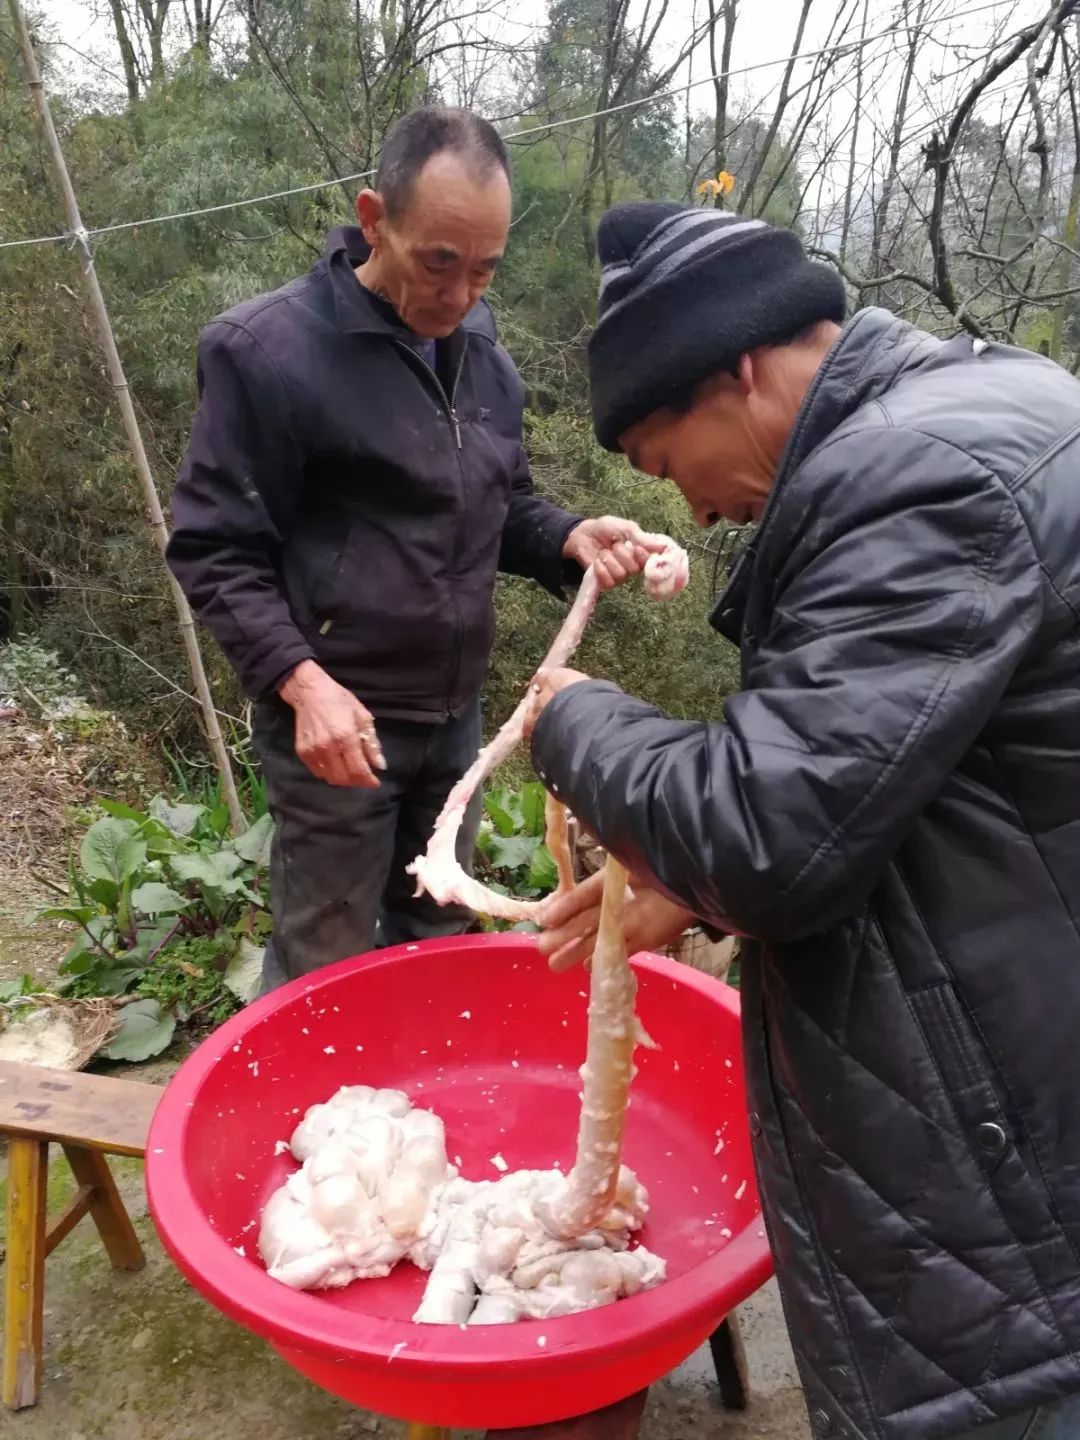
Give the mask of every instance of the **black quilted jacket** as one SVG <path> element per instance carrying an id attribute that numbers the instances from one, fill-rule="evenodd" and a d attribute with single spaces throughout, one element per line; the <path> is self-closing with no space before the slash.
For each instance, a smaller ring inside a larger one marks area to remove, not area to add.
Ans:
<path id="1" fill-rule="evenodd" d="M 849 321 L 806 398 L 756 540 L 713 618 L 742 647 L 743 691 L 729 703 L 726 724 L 679 723 L 602 682 L 570 687 L 547 708 L 533 740 L 536 766 L 605 844 L 711 923 L 752 936 L 743 969 L 744 1033 L 759 1179 L 789 1323 L 817 1435 L 879 1440 L 935 1440 L 1080 1388 L 1080 383 L 1037 355 L 960 338 L 944 344 L 875 309 Z"/>

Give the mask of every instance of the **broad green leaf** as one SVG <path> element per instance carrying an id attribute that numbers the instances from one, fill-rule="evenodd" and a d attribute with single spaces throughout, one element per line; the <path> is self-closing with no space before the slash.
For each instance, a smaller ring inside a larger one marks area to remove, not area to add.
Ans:
<path id="1" fill-rule="evenodd" d="M 260 867 L 264 866 L 268 863 L 273 830 L 273 818 L 267 813 L 260 817 L 240 836 L 233 842 L 233 849 L 243 860 Z"/>
<path id="2" fill-rule="evenodd" d="M 103 879 L 112 881 L 119 885 L 132 874 L 135 868 L 145 856 L 145 846 L 138 837 L 138 825 L 132 820 L 108 817 L 96 822 L 87 831 L 79 848 L 83 871 L 90 880 Z"/>
<path id="3" fill-rule="evenodd" d="M 145 840 L 140 836 L 132 837 L 121 844 L 118 853 L 118 859 L 121 869 L 120 881 L 122 885 L 126 882 L 132 880 L 138 870 L 147 861 L 147 848 Z"/>
<path id="4" fill-rule="evenodd" d="M 104 996 L 117 997 L 127 993 L 144 974 L 146 968 L 141 966 L 117 965 L 113 967 L 104 967 L 94 975 L 94 983 L 96 992 Z"/>
<path id="5" fill-rule="evenodd" d="M 174 878 L 182 882 L 191 882 L 215 889 L 221 889 L 236 873 L 243 863 L 234 851 L 222 850 L 208 854 L 184 854 L 171 857 L 168 863 Z"/>
<path id="6" fill-rule="evenodd" d="M 245 938 L 241 940 L 235 955 L 228 965 L 223 977 L 225 986 L 245 1005 L 251 1002 L 256 996 L 260 986 L 265 950 Z"/>
<path id="7" fill-rule="evenodd" d="M 540 837 L 545 833 L 545 816 L 546 792 L 543 785 L 534 781 L 524 785 L 522 789 L 522 830 L 526 835 Z"/>
<path id="8" fill-rule="evenodd" d="M 124 1006 L 120 1013 L 120 1030 L 102 1053 L 108 1059 L 136 1062 L 145 1060 L 163 1052 L 172 1040 L 176 1024 L 173 1015 L 162 1012 L 159 1002 L 152 999 L 141 999 Z"/>
<path id="9" fill-rule="evenodd" d="M 130 820 L 141 826 L 147 818 L 146 814 L 120 802 L 104 799 L 98 799 L 97 804 L 107 815 L 114 818 Z"/>
<path id="10" fill-rule="evenodd" d="M 95 967 L 104 963 L 104 957 L 96 950 L 89 948 L 83 948 L 74 953 L 70 952 L 61 963 L 59 967 L 60 973 L 74 977 L 84 975 Z"/>
<path id="11" fill-rule="evenodd" d="M 510 814 L 500 803 L 501 796 L 497 796 L 497 792 L 489 792 L 484 795 L 483 804 L 485 810 L 501 836 L 508 837 L 514 834 L 514 823 Z"/>
<path id="12" fill-rule="evenodd" d="M 149 807 L 150 816 L 158 821 L 174 834 L 183 837 L 190 836 L 199 820 L 206 812 L 206 807 L 197 804 L 181 803 L 172 804 L 159 794 L 151 800 Z"/>
<path id="13" fill-rule="evenodd" d="M 115 909 L 119 896 L 120 887 L 114 880 L 103 878 L 99 878 L 90 882 L 86 889 L 87 894 L 98 904 L 108 909 Z"/>
<path id="14" fill-rule="evenodd" d="M 558 872 L 556 863 L 545 845 L 540 844 L 535 851 L 530 865 L 528 877 L 529 884 L 543 891 L 549 891 L 555 888 L 558 882 Z"/>
<path id="15" fill-rule="evenodd" d="M 494 837 L 491 848 L 490 858 L 493 865 L 513 870 L 529 867 L 540 841 L 535 837 L 524 835 L 516 835 L 508 837 Z"/>
<path id="16" fill-rule="evenodd" d="M 39 920 L 52 919 L 80 925 L 86 924 L 100 913 L 91 907 L 49 907 L 37 913 L 35 918 Z"/>
<path id="17" fill-rule="evenodd" d="M 142 884 L 132 891 L 131 904 L 136 912 L 149 916 L 170 914 L 174 915 L 186 908 L 189 902 L 169 886 L 161 882 L 153 881 Z"/>
<path id="18" fill-rule="evenodd" d="M 143 824 L 141 833 L 147 845 L 148 854 L 156 860 L 177 853 L 184 853 L 188 848 L 189 843 L 185 838 L 178 835 L 157 820 L 149 819 Z"/>

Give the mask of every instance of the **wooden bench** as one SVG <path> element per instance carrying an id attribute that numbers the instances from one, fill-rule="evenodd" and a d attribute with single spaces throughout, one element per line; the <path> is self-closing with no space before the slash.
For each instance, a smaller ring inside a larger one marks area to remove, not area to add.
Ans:
<path id="1" fill-rule="evenodd" d="M 11 1410 L 33 1406 L 39 1398 L 42 1374 L 45 1259 L 85 1216 L 91 1216 L 114 1267 L 135 1272 L 144 1266 L 144 1255 L 105 1158 L 107 1154 L 144 1157 L 150 1122 L 161 1094 L 158 1086 L 0 1061 L 0 1135 L 9 1143 L 2 1388 L 0 1398 Z M 61 1214 L 50 1220 L 47 1211 L 49 1145 L 60 1143 L 76 1181 L 76 1192 Z"/>

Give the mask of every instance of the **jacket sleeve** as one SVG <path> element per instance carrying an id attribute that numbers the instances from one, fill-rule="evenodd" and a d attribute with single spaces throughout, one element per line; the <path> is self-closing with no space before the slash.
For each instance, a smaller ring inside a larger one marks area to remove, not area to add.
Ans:
<path id="1" fill-rule="evenodd" d="M 517 466 L 512 478 L 508 513 L 502 536 L 499 561 L 499 570 L 535 579 L 556 596 L 561 597 L 565 586 L 578 586 L 584 575 L 578 563 L 563 558 L 562 550 L 569 532 L 582 520 L 535 494 L 527 456 L 522 445 Z"/>
<path id="2" fill-rule="evenodd" d="M 279 565 L 281 546 L 299 499 L 304 461 L 291 429 L 289 398 L 281 378 L 249 331 L 226 322 L 213 322 L 202 334 L 199 350 L 199 405 L 187 450 L 172 496 L 173 529 L 167 552 L 168 563 L 197 614 L 219 642 L 249 696 L 266 695 L 297 663 L 314 655 L 293 619 L 283 588 Z"/>
<path id="3" fill-rule="evenodd" d="M 559 694 L 543 712 L 532 741 L 535 767 L 601 842 L 708 923 L 773 943 L 798 939 L 858 914 L 916 816 L 929 805 L 979 735 L 1038 629 L 1042 605 L 1041 573 L 1026 527 L 1008 489 L 963 454 L 923 435 L 892 430 L 869 452 L 865 436 L 838 439 L 808 461 L 832 482 L 808 487 L 820 513 L 806 515 L 776 586 L 771 622 L 756 648 L 743 691 L 728 703 L 725 724 L 679 723 L 608 684 L 581 683 Z"/>
<path id="4" fill-rule="evenodd" d="M 525 448 L 521 443 L 511 478 L 508 512 L 502 535 L 498 567 L 500 571 L 535 579 L 557 597 L 562 597 L 564 586 L 578 586 L 584 574 L 578 565 L 563 558 L 562 551 L 567 535 L 584 518 L 570 514 L 536 494 Z M 506 403 L 513 407 L 513 423 L 520 435 L 525 401 L 524 385 L 508 353 L 500 346 L 496 346 L 505 388 Z"/>

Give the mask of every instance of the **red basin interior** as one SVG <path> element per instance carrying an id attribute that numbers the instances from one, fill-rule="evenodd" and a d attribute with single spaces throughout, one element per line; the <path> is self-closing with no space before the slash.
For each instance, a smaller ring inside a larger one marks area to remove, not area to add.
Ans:
<path id="1" fill-rule="evenodd" d="M 753 1177 L 741 1069 L 737 993 L 721 983 L 659 957 L 637 956 L 640 1017 L 661 1049 L 639 1051 L 624 1156 L 650 1190 L 651 1212 L 641 1240 L 668 1260 L 668 1280 L 656 1290 L 585 1316 L 467 1330 L 410 1323 L 425 1277 L 405 1263 L 389 1277 L 326 1293 L 296 1293 L 267 1278 L 255 1252 L 261 1206 L 295 1165 L 274 1151 L 309 1107 L 346 1083 L 397 1087 L 445 1120 L 449 1153 L 469 1178 L 497 1178 L 494 1156 L 515 1168 L 569 1168 L 574 1150 L 586 1029 L 585 972 L 552 977 L 527 936 L 495 935 L 426 942 L 347 960 L 257 1002 L 212 1035 L 184 1064 L 162 1098 L 148 1141 L 147 1177 L 151 1211 L 166 1248 L 193 1285 L 230 1317 L 270 1341 L 287 1360 L 323 1387 L 369 1409 L 434 1425 L 494 1428 L 545 1422 L 594 1409 L 634 1392 L 682 1362 L 727 1312 L 762 1284 L 771 1268 Z"/>

